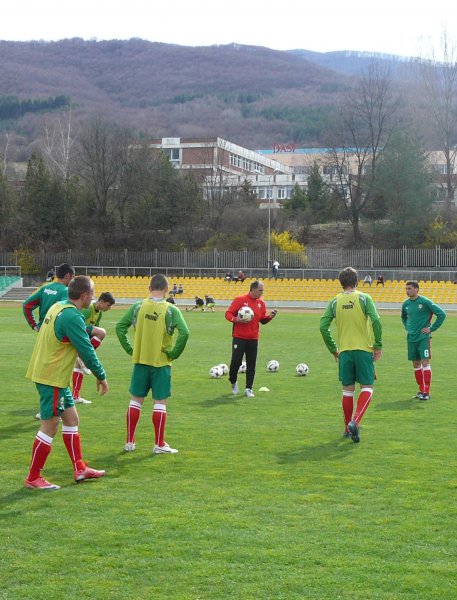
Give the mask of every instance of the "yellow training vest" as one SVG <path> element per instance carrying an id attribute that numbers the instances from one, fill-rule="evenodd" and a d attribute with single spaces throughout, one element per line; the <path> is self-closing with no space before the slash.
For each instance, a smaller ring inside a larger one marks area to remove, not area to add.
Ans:
<path id="1" fill-rule="evenodd" d="M 166 314 L 170 307 L 169 303 L 164 300 L 158 302 L 150 299 L 144 299 L 142 303 L 137 315 L 132 360 L 132 362 L 157 367 L 169 365 L 172 362 L 165 353 L 164 350 L 171 350 L 173 343 L 173 336 L 168 333 L 166 322 Z"/>
<path id="2" fill-rule="evenodd" d="M 77 355 L 77 351 L 71 343 L 66 343 L 62 342 L 56 337 L 54 329 L 56 319 L 63 310 L 70 309 L 77 310 L 75 306 L 66 304 L 56 303 L 48 311 L 39 332 L 31 357 L 26 376 L 34 382 L 60 388 L 64 388 L 70 386 L 74 363 Z"/>
<path id="3" fill-rule="evenodd" d="M 338 341 L 338 350 L 341 352 L 347 350 L 361 350 L 373 352 L 373 333 L 370 328 L 371 322 L 363 310 L 361 304 L 363 301 L 359 292 L 355 291 L 351 293 L 340 293 L 336 298 L 335 316 L 337 329 Z"/>

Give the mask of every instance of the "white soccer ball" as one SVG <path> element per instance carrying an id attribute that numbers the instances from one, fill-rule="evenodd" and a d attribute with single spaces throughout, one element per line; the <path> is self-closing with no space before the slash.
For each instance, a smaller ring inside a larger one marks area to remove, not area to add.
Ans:
<path id="1" fill-rule="evenodd" d="M 276 360 L 270 360 L 267 364 L 267 371 L 272 372 L 277 372 L 279 369 L 279 362 Z"/>
<path id="2" fill-rule="evenodd" d="M 229 372 L 229 368 L 227 364 L 222 363 L 218 365 L 222 370 L 223 371 L 223 375 L 227 375 Z"/>
<path id="3" fill-rule="evenodd" d="M 214 366 L 210 369 L 209 374 L 211 378 L 220 378 L 223 376 L 223 372 L 222 368 L 218 365 L 216 366 Z"/>
<path id="4" fill-rule="evenodd" d="M 309 371 L 309 367 L 305 363 L 301 363 L 296 366 L 296 374 L 299 376 L 304 376 L 308 375 Z"/>
<path id="5" fill-rule="evenodd" d="M 238 313 L 238 317 L 244 322 L 249 322 L 253 319 L 254 315 L 254 313 L 252 309 L 248 306 L 244 306 L 239 309 Z"/>
<path id="6" fill-rule="evenodd" d="M 238 372 L 241 373 L 245 373 L 246 371 L 246 362 L 242 362 L 242 363 L 239 368 Z"/>

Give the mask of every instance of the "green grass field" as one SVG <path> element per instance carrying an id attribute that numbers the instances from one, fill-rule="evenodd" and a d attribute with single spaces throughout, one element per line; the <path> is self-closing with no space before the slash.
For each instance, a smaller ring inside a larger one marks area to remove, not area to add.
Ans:
<path id="1" fill-rule="evenodd" d="M 131 362 L 117 341 L 113 326 L 122 313 L 113 309 L 102 321 L 109 334 L 98 353 L 108 372 L 110 393 L 102 398 L 95 397 L 95 379 L 86 376 L 82 394 L 95 402 L 79 409 L 84 458 L 94 467 L 107 469 L 106 478 L 77 485 L 73 482 L 71 465 L 59 433 L 45 469 L 45 477 L 63 487 L 54 493 L 23 488 L 38 423 L 33 418 L 39 407 L 35 386 L 23 377 L 36 335 L 27 326 L 18 307 L 0 307 L 2 380 L 0 437 L 2 473 L 1 508 L 0 598 L 155 599 L 159 600 L 360 599 L 456 599 L 457 507 L 455 369 L 456 321 L 451 315 L 433 339 L 432 401 L 424 403 L 411 399 L 417 388 L 406 355 L 405 335 L 398 315 L 383 315 L 385 352 L 377 367 L 378 381 L 373 401 L 362 422 L 360 445 L 342 438 L 341 396 L 335 363 L 322 342 L 318 329 L 319 314 L 280 312 L 272 323 L 262 328 L 254 398 L 232 397 L 227 379 L 211 380 L 207 372 L 212 365 L 230 361 L 230 327 L 221 312 L 185 315 L 192 333 L 187 349 L 173 367 L 173 395 L 169 402 L 166 438 L 180 453 L 173 456 L 152 456 L 151 400 L 146 401 L 138 431 L 136 452 L 123 454 Z M 295 377 L 295 365 L 303 361 L 311 367 L 309 377 Z M 273 357 L 281 362 L 279 373 L 267 374 L 265 365 Z M 257 392 L 260 386 L 270 387 L 270 392 Z"/>

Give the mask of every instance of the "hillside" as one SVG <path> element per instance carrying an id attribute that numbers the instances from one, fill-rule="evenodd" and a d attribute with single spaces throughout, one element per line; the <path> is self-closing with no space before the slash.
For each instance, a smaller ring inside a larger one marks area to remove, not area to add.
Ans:
<path id="1" fill-rule="evenodd" d="M 70 97 L 75 119 L 80 120 L 96 113 L 125 124 L 145 136 L 219 136 L 249 148 L 271 147 L 275 143 L 295 142 L 302 146 L 320 145 L 322 123 L 341 93 L 349 87 L 360 70 L 360 61 L 356 56 L 352 60 L 346 55 L 325 60 L 325 55 L 303 51 L 283 52 L 260 47 L 232 45 L 193 48 L 134 39 L 127 41 L 87 41 L 72 39 L 55 42 L 0 42 L 0 96 L 17 96 L 19 100 L 63 96 Z M 51 117 L 48 112 L 29 113 L 15 121 L 0 121 L 0 131 L 15 131 L 15 148 L 25 156 L 29 145 L 42 135 L 45 121 Z"/>

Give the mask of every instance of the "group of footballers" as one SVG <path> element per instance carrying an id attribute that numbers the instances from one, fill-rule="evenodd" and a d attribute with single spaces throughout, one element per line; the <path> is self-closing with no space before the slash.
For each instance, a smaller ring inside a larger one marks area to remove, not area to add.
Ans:
<path id="1" fill-rule="evenodd" d="M 61 420 L 63 440 L 73 465 L 75 482 L 102 477 L 106 471 L 91 468 L 83 461 L 79 431 L 79 418 L 74 404 L 91 403 L 81 398 L 80 391 L 84 372 L 95 374 L 98 390 L 103 396 L 109 389 L 105 371 L 95 352 L 107 333 L 99 325 L 102 314 L 113 306 L 115 298 L 106 291 L 94 302 L 94 284 L 88 276 L 75 276 L 74 267 L 65 263 L 57 268 L 56 279 L 39 289 L 23 303 L 25 319 L 38 334 L 26 376 L 35 383 L 40 399 L 40 428 L 33 443 L 31 464 L 25 483 L 25 487 L 39 489 L 60 489 L 41 475 Z M 167 410 L 167 400 L 171 393 L 171 364 L 184 350 L 190 333 L 180 308 L 166 301 L 168 282 L 164 275 L 156 274 L 150 281 L 148 297 L 133 304 L 116 325 L 116 334 L 124 350 L 132 356 L 133 368 L 129 390 L 131 395 L 126 417 L 127 437 L 124 449 L 128 453 L 135 450 L 135 433 L 145 398 L 151 389 L 153 401 L 152 421 L 155 435 L 153 454 L 176 454 L 178 450 L 170 446 L 164 439 Z M 357 444 L 360 440 L 360 422 L 371 401 L 375 377 L 374 362 L 382 356 L 382 323 L 370 295 L 357 290 L 358 275 L 355 269 L 349 267 L 340 271 L 339 278 L 343 291 L 330 301 L 320 321 L 320 330 L 327 347 L 337 361 L 342 388 L 342 406 L 345 426 L 343 434 Z M 238 372 L 244 356 L 247 362 L 245 397 L 254 397 L 253 390 L 260 324 L 269 323 L 276 315 L 276 309 L 267 314 L 262 295 L 265 287 L 261 281 L 253 281 L 248 293 L 235 298 L 225 313 L 225 318 L 232 323 L 232 354 L 229 377 L 233 394 L 238 394 Z M 419 389 L 416 396 L 419 400 L 429 400 L 432 374 L 430 363 L 430 334 L 441 326 L 446 316 L 444 311 L 432 301 L 420 295 L 418 281 L 407 281 L 406 287 L 407 300 L 402 304 L 401 318 L 407 333 L 408 359 L 412 361 Z M 253 319 L 247 323 L 239 317 L 238 311 L 245 305 L 253 310 Z M 337 343 L 329 329 L 333 319 L 336 323 Z M 361 384 L 354 412 L 355 383 Z M 129 340 L 128 332 L 132 325 L 135 329 L 133 345 Z M 37 307 L 39 319 L 35 320 L 33 312 Z"/>

